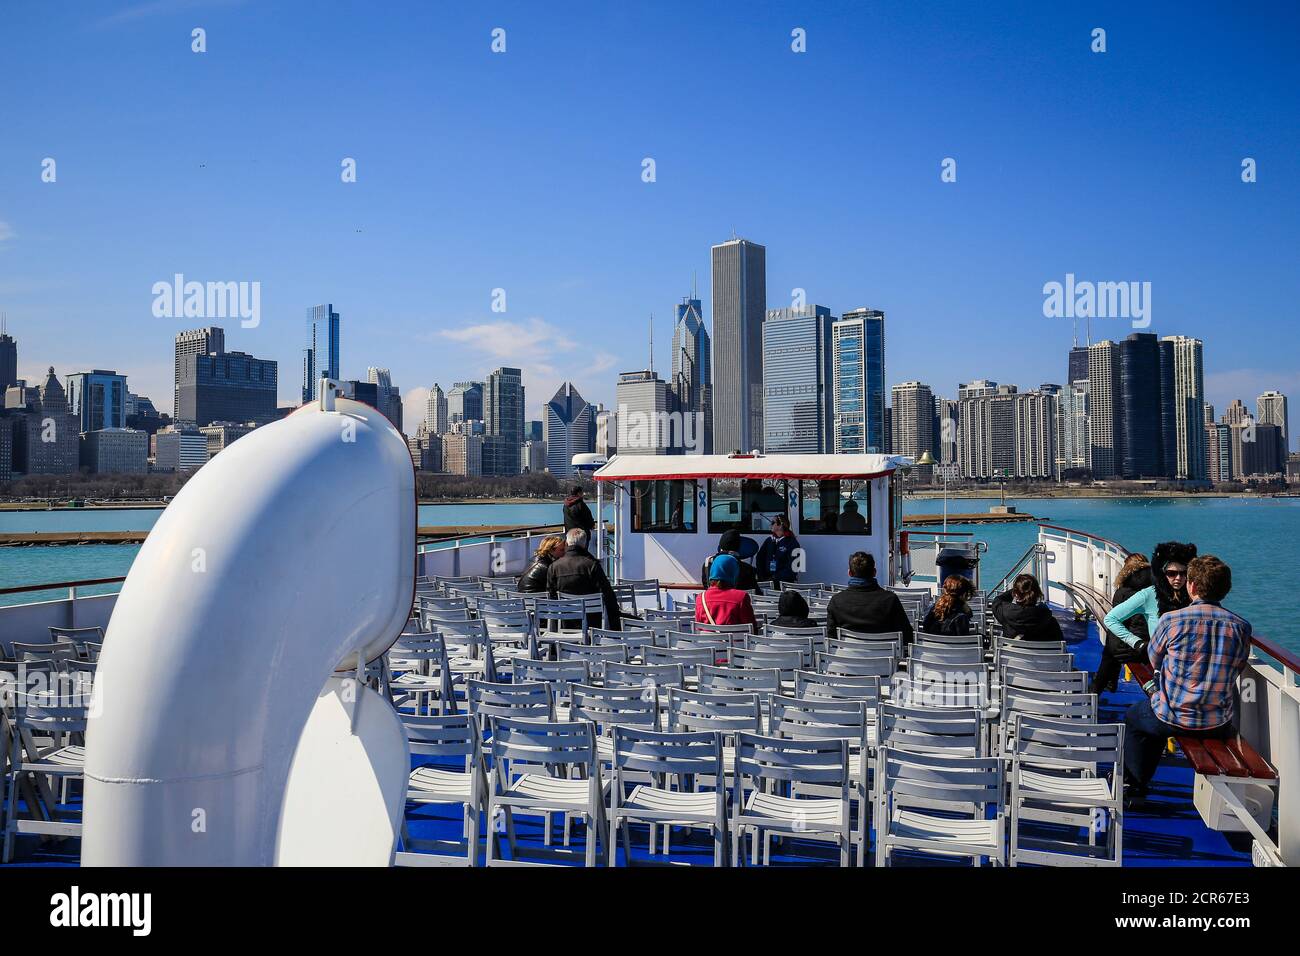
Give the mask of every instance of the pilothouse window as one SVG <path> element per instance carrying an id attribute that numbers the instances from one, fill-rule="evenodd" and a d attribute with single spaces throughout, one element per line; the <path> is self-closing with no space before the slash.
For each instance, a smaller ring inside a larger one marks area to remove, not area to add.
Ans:
<path id="1" fill-rule="evenodd" d="M 773 518 L 779 515 L 788 518 L 788 487 L 785 479 L 710 479 L 709 484 L 709 533 L 720 533 L 735 529 L 744 533 L 769 532 Z"/>
<path id="2" fill-rule="evenodd" d="M 838 534 L 867 535 L 871 534 L 870 479 L 851 479 L 847 480 L 809 480 L 801 483 L 801 509 L 799 535 Z"/>
<path id="3" fill-rule="evenodd" d="M 632 481 L 632 528 L 633 532 L 678 533 L 696 533 L 696 521 L 695 482 L 686 480 Z"/>

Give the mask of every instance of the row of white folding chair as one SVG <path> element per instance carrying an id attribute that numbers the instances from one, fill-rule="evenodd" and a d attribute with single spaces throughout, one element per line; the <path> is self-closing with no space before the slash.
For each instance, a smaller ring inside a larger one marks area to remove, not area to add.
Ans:
<path id="1" fill-rule="evenodd" d="M 67 799 L 71 783 L 84 779 L 84 737 L 89 714 L 89 685 L 78 684 L 66 693 L 60 681 L 37 692 L 28 689 L 36 684 L 6 683 L 0 717 L 6 749 L 4 791 L 0 796 L 6 801 L 0 862 L 10 862 L 16 837 L 21 834 L 62 837 L 80 837 L 81 822 L 59 819 L 57 805 Z M 50 662 L 19 662 L 14 662 L 24 671 Z M 45 672 L 57 678 L 59 673 L 51 667 Z M 19 814 L 19 802 L 24 804 L 26 815 Z M 5 677 L 18 672 L 5 670 Z"/>

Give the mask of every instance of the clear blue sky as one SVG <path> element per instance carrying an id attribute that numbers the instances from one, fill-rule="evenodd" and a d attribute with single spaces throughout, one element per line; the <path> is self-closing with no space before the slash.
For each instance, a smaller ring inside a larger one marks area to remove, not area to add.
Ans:
<path id="1" fill-rule="evenodd" d="M 1043 318 L 1043 283 L 1064 278 L 1152 282 L 1152 331 L 1205 339 L 1207 397 L 1219 407 L 1276 386 L 1300 401 L 1300 74 L 1296 4 L 838 3 L 364 3 L 209 0 L 34 4 L 9 2 L 0 34 L 0 305 L 20 346 L 20 374 L 115 367 L 162 408 L 170 407 L 173 333 L 203 322 L 153 317 L 151 285 L 181 271 L 188 279 L 262 283 L 262 326 L 250 330 L 226 321 L 228 346 L 280 361 L 282 401 L 298 396 L 306 307 L 329 300 L 343 315 L 343 375 L 364 378 L 367 365 L 388 366 L 404 392 L 481 375 L 501 363 L 525 368 L 530 418 L 565 377 L 591 399 L 611 401 L 617 371 L 645 366 L 648 315 L 656 316 L 656 367 L 667 362 L 672 309 L 696 273 L 709 316 L 709 246 L 736 233 L 767 245 L 769 305 L 786 305 L 796 286 L 837 313 L 862 305 L 886 310 L 889 383 L 919 378 L 950 397 L 959 381 L 984 377 L 1028 387 L 1064 379 L 1070 320 Z M 1094 338 L 1128 335 L 1127 321 L 1094 320 Z M 191 28 L 206 28 L 208 53 L 191 53 Z M 357 159 L 358 183 L 340 182 L 342 158 Z M 1258 183 L 1241 183 L 1242 158 L 1258 160 Z M 40 182 L 42 158 L 57 159 L 57 183 Z M 1092 28 L 1106 28 L 1107 53 L 1090 52 Z M 957 159 L 957 183 L 939 181 L 944 157 Z M 492 54 L 490 31 L 506 29 L 507 53 Z M 491 312 L 491 289 L 506 289 L 507 313 Z M 807 30 L 807 53 L 791 52 L 793 28 Z M 655 158 L 657 182 L 641 182 L 642 158 Z"/>

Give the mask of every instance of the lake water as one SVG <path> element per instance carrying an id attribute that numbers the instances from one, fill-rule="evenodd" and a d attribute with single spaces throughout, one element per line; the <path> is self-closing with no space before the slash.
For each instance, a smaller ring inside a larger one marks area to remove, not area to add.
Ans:
<path id="1" fill-rule="evenodd" d="M 1300 499 L 1169 498 L 1105 499 L 1007 499 L 1007 503 L 1044 521 L 1108 537 L 1129 549 L 1149 555 L 1156 542 L 1172 539 L 1196 542 L 1202 553 L 1215 553 L 1233 568 L 1234 588 L 1225 604 L 1250 619 L 1258 633 L 1300 652 L 1300 631 L 1293 626 L 1296 588 L 1288 577 L 1300 534 Z M 0 548 L 0 588 L 51 582 L 125 576 L 139 547 L 131 544 L 62 547 Z M 148 530 L 158 518 L 159 510 L 95 510 L 42 512 L 0 512 L 0 532 L 98 530 Z M 560 503 L 424 505 L 419 510 L 419 523 L 424 526 L 543 525 L 562 521 Z M 1024 524 L 950 526 L 950 531 L 967 531 L 988 544 L 981 573 L 986 586 L 995 583 L 1036 538 L 1036 525 Z M 950 499 L 949 512 L 984 512 L 998 499 Z M 943 507 L 940 499 L 907 500 L 907 514 L 939 514 Z M 18 603 L 46 597 L 29 595 L 0 596 L 0 603 Z"/>

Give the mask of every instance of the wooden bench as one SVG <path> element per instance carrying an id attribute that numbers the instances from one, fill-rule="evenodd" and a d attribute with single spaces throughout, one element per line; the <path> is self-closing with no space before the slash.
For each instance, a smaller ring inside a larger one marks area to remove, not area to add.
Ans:
<path id="1" fill-rule="evenodd" d="M 1173 738 L 1196 772 L 1206 777 L 1223 776 L 1272 781 L 1276 781 L 1277 773 L 1249 742 L 1239 735 L 1229 740 L 1217 740 L 1178 735 Z M 1152 680 L 1154 675 L 1150 666 L 1143 663 L 1131 663 L 1126 666 L 1140 686 Z"/>

